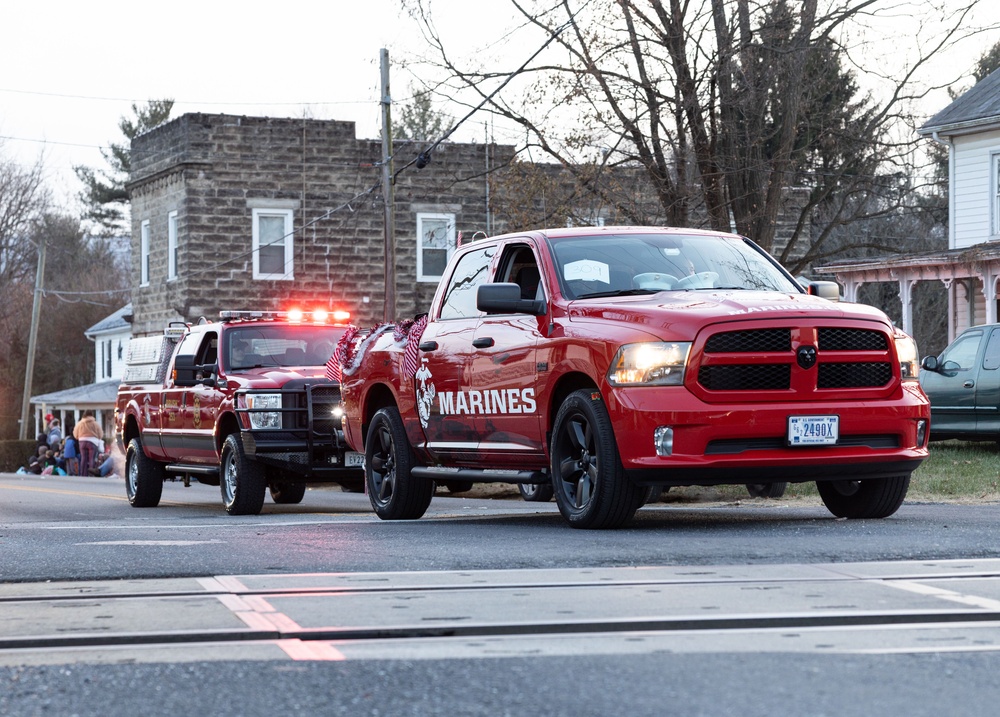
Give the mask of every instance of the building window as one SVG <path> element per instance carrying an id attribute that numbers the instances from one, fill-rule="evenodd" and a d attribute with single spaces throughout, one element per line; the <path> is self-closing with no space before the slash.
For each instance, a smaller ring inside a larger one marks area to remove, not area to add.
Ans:
<path id="1" fill-rule="evenodd" d="M 141 222 L 140 245 L 140 270 L 141 274 L 140 281 L 141 286 L 149 286 L 150 266 L 150 223 L 148 219 Z"/>
<path id="2" fill-rule="evenodd" d="M 293 266 L 293 209 L 253 209 L 253 227 L 252 231 L 253 247 L 253 279 L 290 280 L 294 279 Z"/>
<path id="3" fill-rule="evenodd" d="M 455 246 L 455 214 L 418 213 L 417 218 L 417 281 L 438 282 L 442 276 Z"/>
<path id="4" fill-rule="evenodd" d="M 106 357 L 104 374 L 103 378 L 110 379 L 112 376 L 112 359 L 111 340 L 106 341 Z"/>
<path id="5" fill-rule="evenodd" d="M 168 280 L 176 279 L 177 275 L 177 211 L 171 211 L 168 215 Z"/>

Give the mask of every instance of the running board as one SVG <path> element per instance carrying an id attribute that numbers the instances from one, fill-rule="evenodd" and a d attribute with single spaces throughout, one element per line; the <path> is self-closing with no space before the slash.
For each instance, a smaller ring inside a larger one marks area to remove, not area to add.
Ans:
<path id="1" fill-rule="evenodd" d="M 480 482 L 502 482 L 520 484 L 546 484 L 550 482 L 547 472 L 538 470 L 531 471 L 507 470 L 485 470 L 466 468 L 429 467 L 415 467 L 410 470 L 412 475 L 441 481 L 448 480 Z"/>
<path id="2" fill-rule="evenodd" d="M 167 472 L 203 475 L 218 475 L 220 471 L 219 466 L 193 465 L 187 464 L 168 464 L 164 467 Z"/>

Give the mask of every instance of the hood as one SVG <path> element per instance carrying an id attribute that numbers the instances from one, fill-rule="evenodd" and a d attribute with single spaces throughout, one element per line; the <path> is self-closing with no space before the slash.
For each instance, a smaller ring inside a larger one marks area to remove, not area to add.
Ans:
<path id="1" fill-rule="evenodd" d="M 890 323 L 884 313 L 872 306 L 850 303 L 837 303 L 811 295 L 756 291 L 701 290 L 684 292 L 667 291 L 645 296 L 613 297 L 595 300 L 581 299 L 568 303 L 568 316 L 571 321 L 601 321 L 626 322 L 656 334 L 663 329 L 691 335 L 701 327 L 722 321 L 729 321 L 810 317 L 818 317 L 840 320 L 846 319 L 876 321 L 884 325 Z"/>
<path id="2" fill-rule="evenodd" d="M 243 387 L 259 389 L 290 387 L 295 384 L 312 383 L 329 383 L 325 377 L 325 367 L 276 367 L 270 366 L 244 370 L 227 375 L 226 379 L 238 381 Z"/>

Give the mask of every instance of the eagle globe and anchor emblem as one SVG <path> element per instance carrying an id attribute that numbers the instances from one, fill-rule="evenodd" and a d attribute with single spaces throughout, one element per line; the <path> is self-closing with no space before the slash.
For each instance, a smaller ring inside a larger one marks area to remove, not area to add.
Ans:
<path id="1" fill-rule="evenodd" d="M 433 383 L 427 381 L 433 376 L 427 366 L 427 359 L 422 357 L 420 366 L 414 376 L 417 382 L 416 395 L 417 410 L 420 422 L 423 428 L 427 428 L 434 400 L 436 396 L 436 389 Z"/>

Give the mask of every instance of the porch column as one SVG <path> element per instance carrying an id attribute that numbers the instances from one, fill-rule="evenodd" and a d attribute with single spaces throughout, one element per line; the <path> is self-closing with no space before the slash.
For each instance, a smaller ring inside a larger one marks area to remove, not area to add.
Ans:
<path id="1" fill-rule="evenodd" d="M 909 335 L 913 337 L 912 302 L 912 290 L 916 283 L 915 279 L 908 278 L 904 277 L 899 279 L 899 294 L 902 306 L 902 330 Z"/>
<path id="2" fill-rule="evenodd" d="M 955 320 L 954 297 L 953 287 L 954 279 L 949 277 L 941 280 L 946 289 L 947 301 L 947 343 L 949 344 L 955 339 Z"/>
<path id="3" fill-rule="evenodd" d="M 844 281 L 844 302 L 857 303 L 857 296 L 861 283 L 853 279 L 847 278 Z"/>
<path id="4" fill-rule="evenodd" d="M 983 283 L 983 292 L 985 297 L 986 323 L 997 323 L 997 309 L 996 304 L 997 300 L 996 275 L 991 267 L 985 270 L 982 275 Z"/>

